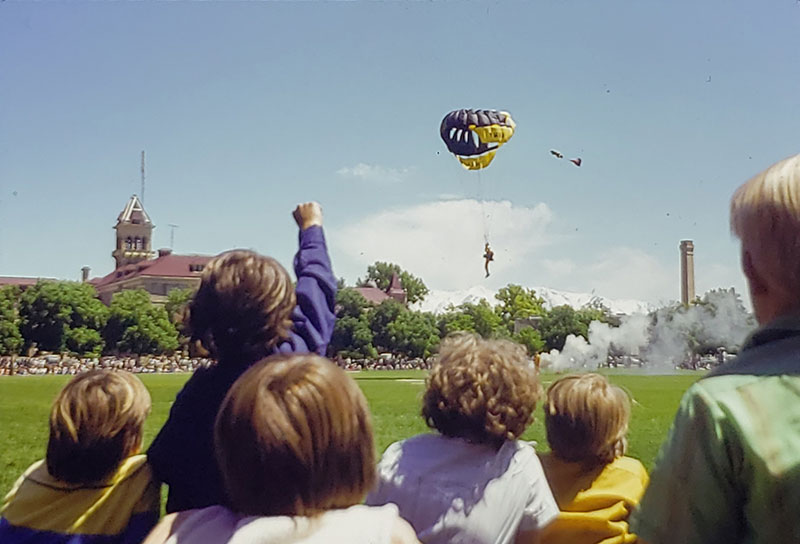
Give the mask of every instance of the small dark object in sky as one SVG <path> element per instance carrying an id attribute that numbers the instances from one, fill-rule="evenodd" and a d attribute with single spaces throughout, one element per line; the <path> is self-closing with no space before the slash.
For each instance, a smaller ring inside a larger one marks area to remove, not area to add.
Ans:
<path id="1" fill-rule="evenodd" d="M 708 83 L 712 82 L 711 81 L 711 76 L 709 75 L 706 81 Z"/>
<path id="2" fill-rule="evenodd" d="M 570 161 L 578 167 L 580 167 L 582 163 L 582 159 L 580 158 L 579 158 L 570 159 Z"/>
<path id="3" fill-rule="evenodd" d="M 18 196 L 18 192 L 17 191 L 13 191 L 12 194 L 14 197 Z"/>
<path id="4" fill-rule="evenodd" d="M 563 154 L 556 150 L 552 150 L 552 148 L 549 153 L 559 159 L 563 159 Z"/>
<path id="5" fill-rule="evenodd" d="M 666 216 L 669 217 L 670 215 L 669 211 L 668 213 L 667 211 Z"/>

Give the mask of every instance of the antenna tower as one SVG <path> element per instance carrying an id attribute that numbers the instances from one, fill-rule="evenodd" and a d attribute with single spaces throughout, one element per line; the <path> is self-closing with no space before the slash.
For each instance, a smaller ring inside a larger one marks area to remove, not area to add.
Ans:
<path id="1" fill-rule="evenodd" d="M 175 229 L 179 227 L 179 225 L 173 224 L 169 224 L 170 230 L 170 249 L 174 249 L 174 241 Z"/>
<path id="2" fill-rule="evenodd" d="M 143 206 L 144 205 L 145 189 L 145 152 L 144 149 L 141 153 L 141 196 L 140 200 Z"/>

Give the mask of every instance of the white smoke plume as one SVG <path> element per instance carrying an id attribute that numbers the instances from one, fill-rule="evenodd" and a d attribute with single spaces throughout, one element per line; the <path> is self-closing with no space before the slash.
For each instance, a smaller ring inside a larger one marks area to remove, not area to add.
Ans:
<path id="1" fill-rule="evenodd" d="M 617 328 L 594 320 L 589 326 L 588 340 L 580 336 L 569 335 L 562 351 L 554 350 L 542 356 L 542 366 L 557 371 L 587 369 L 594 369 L 607 363 L 610 355 L 624 355 L 632 357 L 634 361 L 642 361 L 645 368 L 653 372 L 673 371 L 677 366 L 688 361 L 695 352 L 713 352 L 719 348 L 732 352 L 737 351 L 748 334 L 755 326 L 753 318 L 745 309 L 734 290 L 711 290 L 698 303 L 685 308 L 675 306 L 663 308 L 648 316 L 640 314 L 626 317 Z"/>
<path id="2" fill-rule="evenodd" d="M 588 341 L 581 336 L 569 335 L 562 351 L 554 350 L 547 354 L 542 354 L 542 365 L 556 371 L 561 371 L 571 369 L 594 369 L 606 363 L 611 350 L 633 356 L 638 356 L 648 343 L 649 338 L 648 331 L 650 320 L 647 316 L 640 314 L 625 317 L 618 328 L 599 321 L 590 322 L 588 337 Z"/>

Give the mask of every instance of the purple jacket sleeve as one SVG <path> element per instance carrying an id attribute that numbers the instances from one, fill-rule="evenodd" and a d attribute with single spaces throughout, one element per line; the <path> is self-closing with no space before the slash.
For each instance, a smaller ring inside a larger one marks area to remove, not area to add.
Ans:
<path id="1" fill-rule="evenodd" d="M 290 339 L 278 346 L 276 352 L 289 353 L 309 351 L 324 356 L 331 338 L 335 321 L 334 311 L 337 288 L 337 281 L 333 274 L 322 227 L 313 226 L 299 233 L 299 249 L 294 261 L 295 274 L 297 278 L 296 291 L 297 304 L 291 316 L 293 323 Z"/>

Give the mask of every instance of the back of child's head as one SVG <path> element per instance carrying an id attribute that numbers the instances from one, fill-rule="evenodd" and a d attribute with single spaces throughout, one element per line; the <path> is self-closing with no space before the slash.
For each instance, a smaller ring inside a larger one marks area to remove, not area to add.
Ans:
<path id="1" fill-rule="evenodd" d="M 137 376 L 124 371 L 92 370 L 76 376 L 60 392 L 53 404 L 50 415 L 50 432 L 46 456 L 47 471 L 54 477 L 65 482 L 76 484 L 101 482 L 114 473 L 124 459 L 137 452 L 141 446 L 143 425 L 151 406 L 150 394 Z"/>
<path id="2" fill-rule="evenodd" d="M 266 516 L 277 515 L 313 515 L 329 509 L 344 508 L 360 503 L 375 481 L 375 455 L 371 422 L 365 397 L 354 381 L 341 369 L 326 359 L 315 355 L 277 355 L 256 363 L 238 379 L 228 393 L 219 411 L 215 426 L 215 448 L 230 508 L 242 514 Z"/>
<path id="3" fill-rule="evenodd" d="M 208 263 L 203 271 L 201 284 L 189 307 L 189 325 L 193 341 L 200 341 L 204 348 L 224 363 L 250 364 L 269 354 L 276 344 L 288 337 L 291 326 L 290 315 L 296 303 L 294 288 L 288 273 L 276 260 L 250 251 L 236 250 L 221 254 Z"/>
<path id="4" fill-rule="evenodd" d="M 438 360 L 431 370 L 423 400 L 422 414 L 428 426 L 447 436 L 498 446 L 504 441 L 519 438 L 532 421 L 536 404 L 542 392 L 536 373 L 531 367 L 524 346 L 505 340 L 488 340 L 474 334 L 458 333 L 445 338 L 441 343 Z"/>
<path id="5" fill-rule="evenodd" d="M 730 214 L 731 230 L 741 240 L 743 249 L 750 253 L 751 261 L 762 278 L 767 280 L 773 289 L 782 290 L 782 295 L 792 307 L 800 307 L 800 153 L 778 162 L 749 180 L 740 187 L 732 197 Z"/>
<path id="6" fill-rule="evenodd" d="M 627 393 L 620 388 L 609 383 L 604 376 L 593 373 L 567 375 L 548 387 L 544 409 L 547 439 L 554 456 L 566 461 L 583 463 L 590 466 L 609 463 L 626 452 L 627 444 L 627 433 L 630 414 L 630 401 Z"/>

